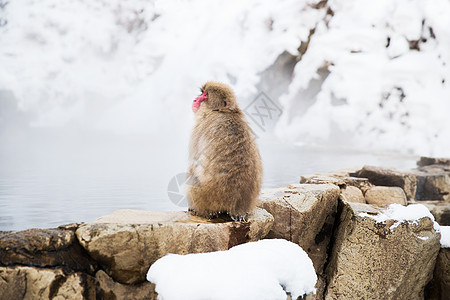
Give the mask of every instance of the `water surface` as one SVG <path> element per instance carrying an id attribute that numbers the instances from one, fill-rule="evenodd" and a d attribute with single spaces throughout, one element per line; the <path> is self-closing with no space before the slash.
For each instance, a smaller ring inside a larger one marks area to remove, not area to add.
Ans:
<path id="1" fill-rule="evenodd" d="M 12 137 L 0 136 L 0 230 L 20 230 L 30 228 L 45 228 L 73 222 L 87 222 L 118 209 L 124 208 L 163 211 L 183 210 L 187 208 L 175 205 L 168 195 L 168 185 L 171 179 L 185 171 L 187 163 L 187 145 L 172 146 L 167 139 L 149 142 L 145 137 L 126 137 L 83 134 L 71 139 L 67 134 L 34 132 Z M 365 164 L 395 167 L 401 169 L 414 168 L 416 158 L 398 155 L 371 153 L 367 151 L 354 151 L 347 149 L 301 147 L 285 144 L 275 139 L 258 140 L 264 165 L 264 188 L 278 187 L 293 183 L 298 183 L 300 176 L 317 172 L 323 172 Z"/>

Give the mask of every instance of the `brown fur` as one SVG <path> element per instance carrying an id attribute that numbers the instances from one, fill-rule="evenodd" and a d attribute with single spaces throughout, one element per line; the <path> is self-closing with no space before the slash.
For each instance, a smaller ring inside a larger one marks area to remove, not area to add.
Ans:
<path id="1" fill-rule="evenodd" d="M 202 103 L 196 114 L 196 121 L 191 135 L 187 189 L 190 209 L 198 215 L 205 217 L 212 217 L 222 213 L 227 213 L 234 219 L 243 219 L 248 212 L 254 209 L 260 191 L 262 179 L 262 163 L 253 134 L 242 112 L 238 107 L 234 93 L 227 85 L 215 82 L 208 82 L 202 87 L 202 92 L 207 90 L 209 99 Z"/>

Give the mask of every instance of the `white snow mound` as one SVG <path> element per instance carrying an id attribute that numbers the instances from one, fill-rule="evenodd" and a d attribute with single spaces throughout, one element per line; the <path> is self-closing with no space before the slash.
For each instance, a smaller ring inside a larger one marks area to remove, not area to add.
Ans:
<path id="1" fill-rule="evenodd" d="M 150 268 L 147 275 L 147 280 L 156 284 L 156 291 L 163 300 L 179 299 L 212 299 L 216 300 L 223 299 L 266 299 L 270 300 L 281 299 L 286 300 L 286 292 L 291 293 L 293 299 L 308 293 L 315 292 L 315 284 L 317 279 L 312 262 L 304 250 L 294 243 L 280 239 L 273 239 L 247 243 L 236 246 L 227 251 L 183 255 L 169 254 L 156 261 Z"/>

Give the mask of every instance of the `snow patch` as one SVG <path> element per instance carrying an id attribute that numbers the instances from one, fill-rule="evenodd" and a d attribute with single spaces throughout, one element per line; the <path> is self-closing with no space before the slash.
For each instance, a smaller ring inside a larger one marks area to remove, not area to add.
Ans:
<path id="1" fill-rule="evenodd" d="M 441 241 L 440 239 L 441 247 L 444 248 L 450 248 L 450 226 L 440 226 L 441 236 Z"/>
<path id="2" fill-rule="evenodd" d="M 192 300 L 201 299 L 281 299 L 286 300 L 286 292 L 291 293 L 293 299 L 308 293 L 315 292 L 314 286 L 317 279 L 312 262 L 306 253 L 302 248 L 291 242 L 280 239 L 271 239 L 248 243 L 236 246 L 227 251 L 183 255 L 169 254 L 156 261 L 150 268 L 147 275 L 147 280 L 156 284 L 156 290 L 160 297 L 165 300 L 178 299 Z"/>
<path id="3" fill-rule="evenodd" d="M 430 218 L 433 221 L 435 221 L 434 217 L 431 213 L 427 207 L 421 204 L 414 204 L 407 206 L 403 206 L 399 204 L 390 204 L 388 208 L 376 215 L 364 213 L 357 214 L 361 217 L 368 217 L 374 219 L 378 223 L 383 223 L 388 220 L 395 220 L 394 224 L 389 228 L 392 230 L 399 226 L 401 223 L 406 222 L 412 224 L 417 224 L 419 219 L 426 217 Z M 434 230 L 439 231 L 439 226 L 437 222 L 434 222 Z"/>

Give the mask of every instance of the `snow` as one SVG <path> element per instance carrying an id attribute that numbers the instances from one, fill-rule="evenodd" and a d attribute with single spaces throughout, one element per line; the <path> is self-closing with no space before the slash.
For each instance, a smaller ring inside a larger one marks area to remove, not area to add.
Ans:
<path id="1" fill-rule="evenodd" d="M 441 238 L 440 242 L 442 248 L 450 248 L 450 226 L 440 226 Z"/>
<path id="2" fill-rule="evenodd" d="M 297 244 L 281 239 L 270 239 L 238 245 L 228 250 L 208 253 L 180 255 L 174 254 L 168 254 L 154 263 L 150 268 L 146 279 L 156 284 L 156 290 L 161 299 L 167 300 L 176 299 L 209 299 L 213 300 L 224 299 L 268 299 L 272 300 L 279 299 L 286 300 L 286 292 L 290 292 L 294 300 L 298 297 L 315 291 L 314 285 L 317 279 L 312 262 L 307 255 Z"/>
<path id="3" fill-rule="evenodd" d="M 264 70 L 285 50 L 295 53 L 300 39 L 307 39 L 308 29 L 324 14 L 306 6 L 307 1 L 287 0 L 274 6 L 268 1 L 207 1 L 203 0 L 187 1 L 92 1 L 46 0 L 38 2 L 30 1 L 12 1 L 6 6 L 4 14 L 9 23 L 0 30 L 0 89 L 12 90 L 23 109 L 35 112 L 37 116 L 33 123 L 37 126 L 58 126 L 71 120 L 98 129 L 124 133 L 146 133 L 161 134 L 160 128 L 169 128 L 173 131 L 188 131 L 191 118 L 190 104 L 203 83 L 211 79 L 227 82 L 234 81 L 233 87 L 242 98 L 254 93 L 259 79 L 257 73 Z M 297 18 L 303 9 L 303 18 Z"/>
<path id="4" fill-rule="evenodd" d="M 286 95 L 281 99 L 286 111 L 292 110 L 281 117 L 277 132 L 288 140 L 310 142 L 320 140 L 326 144 L 334 135 L 345 136 L 344 142 L 380 149 L 392 149 L 419 154 L 438 155 L 448 155 L 450 128 L 446 112 L 450 111 L 450 67 L 450 3 L 444 0 L 431 3 L 427 1 L 370 1 L 366 0 L 342 1 L 328 1 L 334 13 L 327 26 L 319 24 L 306 53 L 295 68 L 295 76 Z M 302 115 L 294 108 L 299 96 L 308 86 L 321 67 L 328 69 L 329 75 L 322 79 L 321 88 L 309 109 Z M 420 44 L 420 51 L 409 49 L 409 41 L 422 39 L 427 41 Z"/>
<path id="5" fill-rule="evenodd" d="M 262 72 L 273 64 L 277 57 L 286 51 L 297 57 L 300 44 L 307 41 L 311 31 L 309 47 L 296 65 L 288 89 L 279 95 L 283 112 L 276 131 L 278 137 L 292 143 L 335 145 L 412 153 L 423 155 L 446 156 L 450 147 L 450 124 L 448 117 L 450 106 L 450 1 L 402 0 L 398 1 L 340 0 L 327 1 L 329 7 L 315 8 L 319 0 L 284 0 L 276 2 L 265 0 L 238 1 L 214 0 L 154 1 L 143 0 L 119 1 L 22 0 L 5 2 L 0 8 L 0 91 L 11 91 L 21 109 L 27 111 L 32 126 L 55 127 L 72 124 L 89 129 L 127 134 L 177 135 L 178 146 L 184 150 L 192 118 L 189 105 L 198 92 L 198 87 L 208 80 L 218 80 L 232 85 L 241 102 L 251 102 L 257 94 Z M 313 80 L 318 84 L 318 90 L 311 93 Z M 417 40 L 420 51 L 409 45 Z"/>
<path id="6" fill-rule="evenodd" d="M 368 217 L 374 219 L 378 223 L 383 223 L 388 220 L 393 220 L 396 222 L 389 228 L 392 230 L 399 226 L 401 223 L 406 222 L 412 224 L 417 224 L 421 218 L 427 217 L 434 221 L 434 217 L 426 206 L 421 204 L 413 204 L 405 206 L 398 204 L 391 204 L 384 210 L 378 214 L 374 215 L 365 213 L 359 213 L 358 215 L 362 217 Z M 439 226 L 437 222 L 434 222 L 434 230 L 439 231 Z"/>

